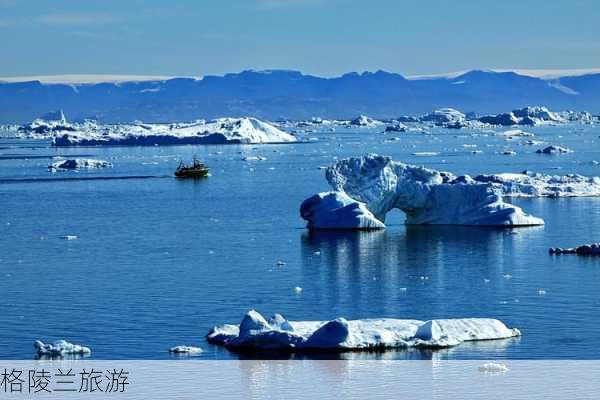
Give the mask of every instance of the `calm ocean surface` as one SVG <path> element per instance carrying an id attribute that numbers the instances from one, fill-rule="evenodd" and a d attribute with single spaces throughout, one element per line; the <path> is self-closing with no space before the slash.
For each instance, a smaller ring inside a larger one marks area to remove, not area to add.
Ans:
<path id="1" fill-rule="evenodd" d="M 214 324 L 239 322 L 245 312 L 253 308 L 264 314 L 280 313 L 292 320 L 389 317 L 419 319 L 467 317 L 494 317 L 522 330 L 523 336 L 517 340 L 464 344 L 446 351 L 407 351 L 330 355 L 325 358 L 537 358 L 600 359 L 600 259 L 572 256 L 551 257 L 546 253 L 549 246 L 567 247 L 600 240 L 600 198 L 513 200 L 527 211 L 546 220 L 546 226 L 513 230 L 446 226 L 404 227 L 401 211 L 389 216 L 387 231 L 367 233 L 308 233 L 297 211 L 303 199 L 328 188 L 322 167 L 339 158 L 371 152 L 390 155 L 397 160 L 460 173 L 518 172 L 527 169 L 543 173 L 600 175 L 600 140 L 598 127 L 572 125 L 526 129 L 548 144 L 561 144 L 576 150 L 571 154 L 552 156 L 533 154 L 539 146 L 522 145 L 527 138 L 508 141 L 496 136 L 471 136 L 469 131 L 433 130 L 433 136 L 416 133 L 382 135 L 375 130 L 317 133 L 318 141 L 295 145 L 134 147 L 54 149 L 42 141 L 0 139 L 0 359 L 30 359 L 34 357 L 33 341 L 64 339 L 91 347 L 93 359 L 169 359 L 168 348 L 179 344 L 198 345 L 206 351 L 197 357 L 207 359 L 239 358 L 236 354 L 206 343 L 204 336 Z M 59 155 L 86 155 L 111 161 L 115 168 L 85 172 L 48 173 L 49 157 Z M 180 158 L 189 159 L 195 154 L 212 168 L 212 177 L 201 181 L 178 181 L 171 176 Z M 437 157 L 417 157 L 413 152 L 440 151 Z M 266 156 L 267 161 L 242 161 L 248 155 Z M 516 150 L 517 156 L 500 155 L 504 149 Z M 64 235 L 77 235 L 79 240 L 61 240 Z M 100 177 L 134 177 L 129 179 L 89 179 Z M 385 141 L 395 135 L 401 140 Z"/>

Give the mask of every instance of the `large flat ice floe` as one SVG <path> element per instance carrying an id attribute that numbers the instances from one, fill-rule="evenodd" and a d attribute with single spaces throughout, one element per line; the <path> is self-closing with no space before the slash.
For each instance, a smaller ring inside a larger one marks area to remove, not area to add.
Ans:
<path id="1" fill-rule="evenodd" d="M 375 155 L 361 157 L 341 160 L 326 170 L 326 177 L 334 192 L 322 193 L 305 200 L 300 207 L 301 216 L 308 221 L 308 228 L 319 229 L 323 228 L 332 229 L 340 228 L 369 229 L 384 227 L 374 223 L 371 214 L 383 224 L 387 213 L 393 209 L 401 209 L 406 215 L 406 224 L 434 224 L 500 226 L 519 226 L 542 225 L 544 221 L 527 214 L 518 207 L 503 201 L 501 187 L 485 182 L 478 182 L 468 176 L 457 177 L 452 174 L 393 161 L 390 157 Z M 352 205 L 354 212 L 348 212 L 342 209 L 351 204 L 350 199 L 360 204 Z M 344 202 L 332 202 L 333 198 L 344 198 Z"/>
<path id="2" fill-rule="evenodd" d="M 427 321 L 392 319 L 376 319 L 348 320 L 341 318 L 329 321 L 289 321 L 277 314 L 268 320 L 256 311 L 252 310 L 246 314 L 239 325 L 222 325 L 214 327 L 207 335 L 207 340 L 211 343 L 225 346 L 233 350 L 242 350 L 253 351 L 270 350 L 294 352 L 311 351 L 350 351 L 416 347 L 439 348 L 454 346 L 466 341 L 505 339 L 520 336 L 520 330 L 509 328 L 500 320 L 483 318 L 441 319 Z"/>
<path id="3" fill-rule="evenodd" d="M 295 142 L 296 138 L 272 125 L 254 118 L 221 118 L 210 121 L 201 120 L 189 123 L 155 124 L 147 124 L 141 123 L 106 125 L 90 121 L 79 123 L 68 123 L 61 113 L 61 118 L 56 120 L 46 120 L 40 119 L 18 128 L 18 133 L 24 137 L 51 139 L 54 146 L 132 145 L 204 144 L 250 144 Z"/>

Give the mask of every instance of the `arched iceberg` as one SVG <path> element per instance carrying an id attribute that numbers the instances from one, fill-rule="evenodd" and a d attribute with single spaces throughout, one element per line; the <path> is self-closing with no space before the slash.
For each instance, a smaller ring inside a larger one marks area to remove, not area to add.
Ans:
<path id="1" fill-rule="evenodd" d="M 327 169 L 326 177 L 335 192 L 323 193 L 305 200 L 301 206 L 301 216 L 308 221 L 308 228 L 348 228 L 355 227 L 359 229 L 384 228 L 371 219 L 371 215 L 383 225 L 387 213 L 394 209 L 401 209 L 406 215 L 406 224 L 438 224 L 461 225 L 502 226 L 519 226 L 542 225 L 544 221 L 525 213 L 519 208 L 502 200 L 502 190 L 497 186 L 487 183 L 478 182 L 467 176 L 456 177 L 452 174 L 393 161 L 388 157 L 376 155 L 368 155 L 363 157 L 344 159 Z M 332 198 L 345 200 L 333 206 Z M 353 213 L 343 209 L 344 207 L 352 207 Z"/>

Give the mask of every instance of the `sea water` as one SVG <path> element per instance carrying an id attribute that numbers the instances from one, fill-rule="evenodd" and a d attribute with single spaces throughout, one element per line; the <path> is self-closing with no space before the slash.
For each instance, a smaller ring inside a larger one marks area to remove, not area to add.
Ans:
<path id="1" fill-rule="evenodd" d="M 279 312 L 291 320 L 327 320 L 342 316 L 348 319 L 385 317 L 415 319 L 474 317 L 495 317 L 523 331 L 520 339 L 467 344 L 440 351 L 419 350 L 327 355 L 322 358 L 476 359 L 505 358 L 591 359 L 600 357 L 600 258 L 548 255 L 549 246 L 570 247 L 599 240 L 600 198 L 520 199 L 511 201 L 547 222 L 543 227 L 504 229 L 448 226 L 404 226 L 401 211 L 389 213 L 385 232 L 308 232 L 298 210 L 302 200 L 328 188 L 322 168 L 341 158 L 372 152 L 391 156 L 396 160 L 460 174 L 533 171 L 560 175 L 571 173 L 600 176 L 600 127 L 565 125 L 526 129 L 537 134 L 534 139 L 571 148 L 574 153 L 553 156 L 534 154 L 542 145 L 525 145 L 526 138 L 509 140 L 485 131 L 430 129 L 430 135 L 417 132 L 382 134 L 382 128 L 313 132 L 309 144 L 264 145 L 53 148 L 48 141 L 0 139 L 0 358 L 34 358 L 33 341 L 64 339 L 91 347 L 93 359 L 169 359 L 168 349 L 176 345 L 201 346 L 205 351 L 195 357 L 209 359 L 248 358 L 208 344 L 203 337 L 214 324 L 239 322 L 246 311 L 254 308 L 266 315 Z M 50 172 L 47 168 L 54 156 L 99 158 L 112 162 L 114 168 L 85 171 Z M 172 173 L 181 159 L 189 160 L 195 155 L 211 167 L 211 177 L 201 180 L 176 180 Z M 266 161 L 243 161 L 245 156 L 264 156 Z M 422 152 L 437 152 L 435 156 L 415 156 Z M 516 155 L 502 155 L 506 149 L 517 151 Z"/>

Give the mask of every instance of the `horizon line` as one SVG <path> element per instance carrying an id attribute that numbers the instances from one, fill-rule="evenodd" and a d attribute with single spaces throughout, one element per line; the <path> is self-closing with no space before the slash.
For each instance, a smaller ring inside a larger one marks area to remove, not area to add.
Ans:
<path id="1" fill-rule="evenodd" d="M 245 72 L 265 73 L 282 72 L 293 72 L 325 79 L 333 79 L 352 74 L 371 74 L 382 72 L 401 76 L 408 80 L 449 79 L 453 79 L 470 72 L 477 71 L 495 73 L 513 72 L 519 75 L 532 77 L 547 80 L 556 79 L 561 77 L 600 74 L 600 67 L 594 68 L 553 69 L 505 68 L 480 68 L 468 69 L 445 73 L 431 74 L 402 75 L 401 73 L 382 70 L 371 71 L 367 70 L 360 72 L 353 71 L 334 76 L 323 76 L 312 74 L 306 74 L 299 70 L 283 69 L 248 69 L 237 72 L 229 72 L 221 74 L 210 74 L 194 76 L 188 75 L 151 75 L 129 74 L 61 74 L 15 76 L 0 77 L 0 84 L 7 83 L 39 82 L 43 84 L 86 84 L 164 81 L 174 79 L 187 79 L 202 80 L 205 76 L 222 77 L 232 74 L 239 74 Z"/>

